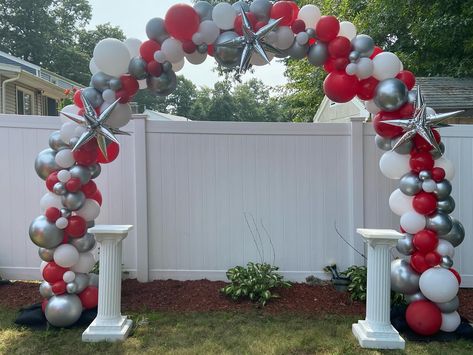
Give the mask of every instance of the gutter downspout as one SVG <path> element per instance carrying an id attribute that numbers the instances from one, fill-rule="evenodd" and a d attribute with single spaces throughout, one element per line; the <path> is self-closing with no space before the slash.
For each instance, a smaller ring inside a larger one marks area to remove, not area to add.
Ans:
<path id="1" fill-rule="evenodd" d="M 16 77 L 5 80 L 2 84 L 2 113 L 5 114 L 6 112 L 6 84 L 16 81 L 20 78 L 21 74 L 21 70 L 17 75 Z"/>

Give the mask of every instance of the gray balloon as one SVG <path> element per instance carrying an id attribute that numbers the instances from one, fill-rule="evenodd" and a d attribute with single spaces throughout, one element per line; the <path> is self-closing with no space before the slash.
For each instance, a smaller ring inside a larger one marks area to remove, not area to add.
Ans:
<path id="1" fill-rule="evenodd" d="M 270 17 L 270 13 L 272 6 L 272 4 L 267 0 L 254 0 L 250 5 L 250 10 L 255 16 L 258 21 L 268 21 Z"/>
<path id="2" fill-rule="evenodd" d="M 358 62 L 361 56 L 359 52 L 357 51 L 352 51 L 351 53 L 350 51 L 349 58 L 350 62 L 354 63 Z"/>
<path id="3" fill-rule="evenodd" d="M 391 112 L 395 111 L 402 107 L 407 101 L 407 97 L 408 91 L 406 85 L 400 80 L 395 78 L 391 78 L 382 81 L 378 84 L 375 90 L 375 94 L 374 99 L 375 104 L 384 111 Z"/>
<path id="4" fill-rule="evenodd" d="M 451 313 L 457 310 L 458 309 L 460 304 L 458 296 L 456 296 L 451 300 L 447 302 L 441 303 L 436 303 L 437 307 L 439 308 L 442 313 Z"/>
<path id="5" fill-rule="evenodd" d="M 276 58 L 285 58 L 289 56 L 288 51 L 288 49 L 284 49 L 286 50 L 279 50 L 276 52 L 274 54 Z"/>
<path id="6" fill-rule="evenodd" d="M 221 65 L 225 67 L 233 67 L 237 66 L 240 62 L 240 57 L 242 52 L 242 48 L 220 46 L 220 44 L 233 39 L 239 37 L 238 34 L 232 31 L 228 31 L 222 33 L 215 42 L 214 47 L 214 57 L 217 62 Z"/>
<path id="7" fill-rule="evenodd" d="M 402 238 L 398 239 L 397 243 L 396 248 L 398 252 L 404 255 L 410 255 L 412 254 L 414 250 L 413 241 L 413 235 L 406 233 Z"/>
<path id="8" fill-rule="evenodd" d="M 109 83 L 112 78 L 113 77 L 102 72 L 96 72 L 92 77 L 90 82 L 90 86 L 101 92 L 102 92 L 107 89 L 109 89 Z"/>
<path id="9" fill-rule="evenodd" d="M 427 300 L 425 296 L 424 296 L 420 291 L 410 295 L 405 295 L 406 302 L 409 303 L 410 303 L 423 300 Z"/>
<path id="10" fill-rule="evenodd" d="M 166 61 L 162 63 L 162 68 L 164 72 L 168 72 L 172 70 L 172 63 L 168 61 Z"/>
<path id="11" fill-rule="evenodd" d="M 74 281 L 77 285 L 77 291 L 75 292 L 79 293 L 81 292 L 88 286 L 89 282 L 89 275 L 87 274 L 80 273 L 76 273 L 76 277 L 75 277 Z"/>
<path id="12" fill-rule="evenodd" d="M 148 38 L 156 41 L 160 43 L 165 42 L 163 41 L 170 37 L 165 28 L 164 20 L 161 18 L 153 18 L 146 23 L 146 28 L 145 30 L 148 37 Z"/>
<path id="13" fill-rule="evenodd" d="M 400 189 L 404 194 L 409 196 L 413 196 L 420 192 L 422 189 L 422 182 L 418 177 L 418 176 L 409 172 L 402 176 L 400 180 Z"/>
<path id="14" fill-rule="evenodd" d="M 431 217 L 427 217 L 426 219 L 427 223 L 426 224 L 426 228 L 435 231 L 439 234 L 447 234 L 452 228 L 452 219 L 446 214 L 441 212 L 437 212 L 436 214 Z"/>
<path id="15" fill-rule="evenodd" d="M 61 169 L 57 164 L 55 160 L 56 151 L 48 148 L 40 152 L 36 158 L 34 166 L 37 174 L 40 178 L 44 180 L 53 172 Z"/>
<path id="16" fill-rule="evenodd" d="M 205 1 L 198 1 L 193 6 L 195 10 L 199 16 L 201 22 L 207 20 L 212 20 L 212 16 L 213 6 L 209 3 Z M 237 2 L 236 4 L 232 4 L 237 11 L 241 8 L 237 6 Z"/>
<path id="17" fill-rule="evenodd" d="M 322 66 L 325 62 L 328 57 L 328 54 L 327 45 L 323 43 L 317 43 L 311 46 L 307 54 L 307 58 L 310 63 L 315 66 Z"/>
<path id="18" fill-rule="evenodd" d="M 316 38 L 316 34 L 315 29 L 311 28 L 307 28 L 305 32 L 306 32 L 310 39 L 311 38 Z"/>
<path id="19" fill-rule="evenodd" d="M 103 104 L 104 100 L 103 100 L 101 92 L 92 87 L 88 87 L 82 90 L 82 94 L 85 98 L 89 100 L 90 104 L 95 108 L 99 107 Z"/>
<path id="20" fill-rule="evenodd" d="M 73 281 L 74 282 L 67 283 L 66 288 L 67 293 L 72 294 L 78 293 L 77 292 L 78 288 L 77 284 Z"/>
<path id="21" fill-rule="evenodd" d="M 80 300 L 77 295 L 60 295 L 51 297 L 48 302 L 45 309 L 45 316 L 49 323 L 54 326 L 59 327 L 67 327 L 72 325 L 77 322 L 80 317 L 82 313 L 82 305 Z"/>
<path id="22" fill-rule="evenodd" d="M 91 173 L 90 169 L 86 166 L 79 165 L 75 165 L 69 169 L 70 172 L 72 177 L 77 178 L 80 180 L 82 185 L 83 185 L 89 182 L 91 178 Z"/>
<path id="23" fill-rule="evenodd" d="M 69 148 L 69 147 L 65 142 L 64 143 L 60 137 L 60 131 L 54 131 L 49 137 L 49 144 L 50 148 L 56 151 L 60 151 L 58 150 Z"/>
<path id="24" fill-rule="evenodd" d="M 42 260 L 48 262 L 53 261 L 54 249 L 50 249 L 41 247 L 38 250 L 38 254 L 41 259 Z"/>
<path id="25" fill-rule="evenodd" d="M 100 164 L 96 163 L 94 164 L 93 164 L 88 167 L 91 174 L 91 179 L 94 179 L 99 176 L 101 172 L 101 168 Z"/>
<path id="26" fill-rule="evenodd" d="M 40 293 L 43 298 L 49 299 L 54 296 L 54 292 L 52 290 L 52 286 L 47 281 L 43 281 L 40 285 L 39 290 Z"/>
<path id="27" fill-rule="evenodd" d="M 390 138 L 386 138 L 376 134 L 375 137 L 375 142 L 378 148 L 385 151 L 388 151 L 392 149 L 392 144 L 391 146 L 392 141 Z"/>
<path id="28" fill-rule="evenodd" d="M 69 141 L 69 148 L 73 149 L 72 148 L 74 147 L 75 147 L 75 146 L 79 140 L 79 137 L 72 137 Z"/>
<path id="29" fill-rule="evenodd" d="M 98 288 L 99 284 L 99 275 L 92 273 L 90 273 L 89 276 L 89 286 L 94 286 Z"/>
<path id="30" fill-rule="evenodd" d="M 84 205 L 86 198 L 83 192 L 82 191 L 78 191 L 76 192 L 69 192 L 65 194 L 61 197 L 62 204 L 68 209 L 72 211 L 74 211 L 78 210 Z"/>
<path id="31" fill-rule="evenodd" d="M 424 170 L 425 171 L 420 171 L 419 174 L 419 179 L 423 181 L 426 180 L 431 179 L 432 176 L 430 171 Z"/>
<path id="32" fill-rule="evenodd" d="M 391 287 L 393 291 L 400 292 L 406 294 L 413 294 L 419 291 L 419 280 L 420 276 L 414 271 L 406 260 L 402 259 L 397 259 L 392 261 L 391 266 Z"/>
<path id="33" fill-rule="evenodd" d="M 204 43 L 205 44 L 201 44 L 197 46 L 197 51 L 201 54 L 207 53 L 208 51 L 208 45 Z"/>
<path id="34" fill-rule="evenodd" d="M 61 208 L 60 213 L 61 211 L 61 217 L 68 218 L 72 215 L 72 213 L 69 209 L 65 208 Z"/>
<path id="35" fill-rule="evenodd" d="M 361 57 L 368 57 L 372 55 L 375 47 L 373 39 L 369 36 L 364 34 L 360 34 L 355 37 L 352 41 L 353 50 L 359 52 Z"/>
<path id="36" fill-rule="evenodd" d="M 34 244 L 40 247 L 50 249 L 57 247 L 63 240 L 64 234 L 63 230 L 57 228 L 55 224 L 48 221 L 45 216 L 41 215 L 34 219 L 29 228 L 29 235 Z"/>
<path id="37" fill-rule="evenodd" d="M 439 265 L 443 268 L 450 269 L 453 265 L 454 264 L 452 258 L 449 256 L 443 256 L 442 255 L 441 260 Z"/>
<path id="38" fill-rule="evenodd" d="M 454 211 L 455 207 L 455 203 L 454 199 L 450 196 L 443 200 L 438 200 L 437 205 L 438 210 L 447 214 L 451 214 Z"/>
<path id="39" fill-rule="evenodd" d="M 120 79 L 116 78 L 112 78 L 109 83 L 110 87 L 113 91 L 117 91 L 121 89 L 122 86 L 121 83 Z"/>
<path id="40" fill-rule="evenodd" d="M 233 4 L 232 5 L 237 12 L 237 13 L 241 13 L 242 8 L 245 12 L 249 12 L 250 11 L 250 7 L 248 3 L 245 2 L 240 0 L 241 1 L 238 1 Z M 195 6 L 194 7 L 195 9 Z"/>
<path id="41" fill-rule="evenodd" d="M 167 96 L 175 90 L 177 86 L 177 79 L 175 74 L 172 70 L 167 72 L 162 73 L 159 77 L 150 76 L 147 80 L 148 89 L 153 93 L 158 96 Z"/>
<path id="42" fill-rule="evenodd" d="M 296 41 L 294 41 L 292 45 L 288 50 L 288 53 L 291 58 L 298 59 L 302 59 L 306 57 L 308 52 L 309 48 L 307 44 L 301 45 Z"/>
<path id="43" fill-rule="evenodd" d="M 412 150 L 413 144 L 412 140 L 408 140 L 403 143 L 395 149 L 394 150 L 396 153 L 401 154 L 410 154 L 411 150 Z M 400 138 L 397 138 L 392 141 L 392 145 L 394 146 Z"/>
<path id="44" fill-rule="evenodd" d="M 145 62 L 142 58 L 136 57 L 131 59 L 128 70 L 130 75 L 134 77 L 138 80 L 142 80 L 146 78 L 148 74 L 146 70 L 147 66 L 146 60 Z"/>
<path id="45" fill-rule="evenodd" d="M 96 242 L 95 238 L 93 234 L 88 233 L 83 236 L 84 237 L 78 238 L 72 238 L 70 242 L 79 252 L 86 252 L 91 250 L 95 247 L 96 243 Z"/>
<path id="46" fill-rule="evenodd" d="M 430 152 L 434 159 L 435 160 L 439 159 L 445 152 L 445 146 L 443 142 L 440 142 L 439 145 L 440 151 L 435 150 L 437 149 L 432 149 Z"/>
<path id="47" fill-rule="evenodd" d="M 53 187 L 53 192 L 58 195 L 64 195 L 67 191 L 67 190 L 64 183 L 60 182 L 57 182 Z"/>
<path id="48" fill-rule="evenodd" d="M 439 235 L 439 238 L 445 240 L 449 242 L 455 247 L 459 246 L 463 241 L 465 237 L 465 231 L 463 226 L 460 221 L 456 219 L 452 219 L 452 227 L 450 231 L 448 233 Z"/>
<path id="49" fill-rule="evenodd" d="M 434 193 L 440 201 L 441 200 L 447 199 L 450 195 L 452 190 L 452 186 L 450 182 L 446 179 L 445 179 L 440 182 L 437 183 L 437 187 L 434 192 Z"/>

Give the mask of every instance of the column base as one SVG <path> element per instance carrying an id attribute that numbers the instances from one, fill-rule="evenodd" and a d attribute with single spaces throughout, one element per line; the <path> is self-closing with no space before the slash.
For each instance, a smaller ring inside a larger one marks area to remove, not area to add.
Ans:
<path id="1" fill-rule="evenodd" d="M 87 342 L 99 342 L 103 341 L 110 342 L 121 341 L 125 340 L 128 336 L 131 330 L 133 321 L 124 316 L 120 316 L 120 318 L 113 320 L 101 320 L 96 318 L 82 334 L 82 341 Z"/>
<path id="2" fill-rule="evenodd" d="M 383 324 L 374 322 L 370 322 L 366 320 L 361 320 L 352 325 L 352 332 L 357 339 L 361 347 L 365 348 L 382 349 L 405 349 L 405 342 L 396 329 L 390 324 Z"/>

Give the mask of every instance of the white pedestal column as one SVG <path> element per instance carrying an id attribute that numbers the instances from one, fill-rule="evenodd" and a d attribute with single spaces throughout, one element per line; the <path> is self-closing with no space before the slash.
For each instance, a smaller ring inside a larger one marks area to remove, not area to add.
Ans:
<path id="1" fill-rule="evenodd" d="M 356 229 L 368 243 L 367 280 L 366 319 L 352 325 L 352 330 L 362 348 L 389 349 L 404 349 L 405 345 L 404 340 L 390 322 L 390 258 L 389 249 L 396 244 L 397 240 L 403 235 L 393 230 L 361 229 Z"/>
<path id="2" fill-rule="evenodd" d="M 97 241 L 100 245 L 100 265 L 99 278 L 98 311 L 97 317 L 94 320 L 82 335 L 82 341 L 90 342 L 109 341 L 117 341 L 124 340 L 128 335 L 131 329 L 132 321 L 121 315 L 121 291 L 122 265 L 122 240 L 127 236 L 128 232 L 132 229 L 132 225 L 99 225 L 89 229 L 89 232 L 94 234 Z"/>

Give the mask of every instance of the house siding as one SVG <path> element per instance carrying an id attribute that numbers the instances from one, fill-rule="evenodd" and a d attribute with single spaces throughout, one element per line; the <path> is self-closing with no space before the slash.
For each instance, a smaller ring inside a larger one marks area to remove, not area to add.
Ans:
<path id="1" fill-rule="evenodd" d="M 6 94 L 6 114 L 13 114 L 17 113 L 17 97 L 16 93 L 17 87 L 26 89 L 32 91 L 34 94 L 34 108 L 33 115 L 40 115 L 47 114 L 43 110 L 43 95 L 40 93 L 38 93 L 38 90 L 30 86 L 17 82 L 11 82 L 7 83 L 5 92 Z M 3 95 L 1 91 L 1 85 L 4 81 L 9 79 L 5 77 L 0 77 L 0 112 L 3 112 L 3 108 L 1 106 L 3 101 L 1 99 Z"/>

